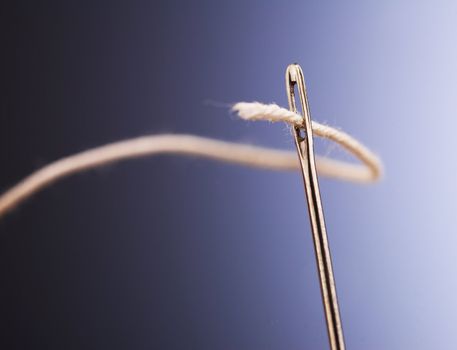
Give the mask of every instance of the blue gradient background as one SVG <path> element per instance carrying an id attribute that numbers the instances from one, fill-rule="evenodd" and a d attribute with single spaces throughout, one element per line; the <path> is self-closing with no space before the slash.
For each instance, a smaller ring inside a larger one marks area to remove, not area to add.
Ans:
<path id="1" fill-rule="evenodd" d="M 223 109 L 204 102 L 209 100 L 226 103 L 257 100 L 285 105 L 284 71 L 288 63 L 299 62 L 305 71 L 313 119 L 339 126 L 372 147 L 385 161 L 386 177 L 377 186 L 360 186 L 321 179 L 321 186 L 348 349 L 456 349 L 457 276 L 455 221 L 457 94 L 457 3 L 453 1 L 314 2 L 306 1 L 86 2 L 55 2 L 3 3 L 1 19 L 3 36 L 0 136 L 0 188 L 5 189 L 35 169 L 59 157 L 111 141 L 147 133 L 182 132 L 292 149 L 292 140 L 284 125 L 240 122 Z M 200 160 L 162 156 L 123 163 L 69 178 L 42 192 L 0 222 L 0 327 L 2 348 L 243 349 L 328 349 L 328 345 L 301 179 L 298 173 L 274 173 Z M 324 143 L 318 149 L 340 158 L 346 155 Z"/>

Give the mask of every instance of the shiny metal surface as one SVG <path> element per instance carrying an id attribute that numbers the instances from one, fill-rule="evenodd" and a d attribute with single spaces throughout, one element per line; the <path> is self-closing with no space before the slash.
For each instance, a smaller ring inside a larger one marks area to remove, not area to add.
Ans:
<path id="1" fill-rule="evenodd" d="M 303 125 L 292 129 L 301 166 L 304 183 L 313 238 L 322 297 L 327 325 L 330 346 L 331 350 L 341 350 L 345 349 L 344 339 L 337 298 L 336 289 L 328 240 L 326 230 L 315 163 L 312 128 L 309 107 L 303 73 L 299 65 L 295 64 L 290 64 L 286 71 L 286 83 L 289 106 L 290 110 L 298 113 L 303 116 Z M 297 107 L 295 93 L 295 88 L 297 88 L 301 106 L 301 114 Z"/>

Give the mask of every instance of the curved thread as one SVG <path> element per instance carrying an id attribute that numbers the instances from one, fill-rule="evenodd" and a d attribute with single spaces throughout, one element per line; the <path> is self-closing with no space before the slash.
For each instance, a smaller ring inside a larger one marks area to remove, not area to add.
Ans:
<path id="1" fill-rule="evenodd" d="M 122 160 L 160 154 L 169 154 L 190 155 L 253 167 L 280 171 L 289 170 L 297 170 L 299 166 L 294 152 L 277 150 L 256 146 L 223 141 L 191 135 L 169 134 L 144 136 L 108 144 L 66 157 L 49 164 L 28 176 L 0 196 L 0 218 L 38 191 L 69 175 L 86 170 Z M 338 130 L 313 122 L 313 131 L 316 135 L 330 139 L 338 143 L 359 159 L 364 165 L 357 165 L 326 158 L 317 158 L 317 169 L 321 175 L 359 183 L 375 182 L 381 175 L 381 163 L 376 156 L 357 141 L 348 135 Z M 278 110 L 268 112 L 268 108 L 272 111 L 273 105 L 264 105 L 257 103 L 236 104 L 233 108 L 244 120 L 262 120 L 293 122 L 290 112 L 277 106 Z M 284 111 L 289 113 L 288 120 L 278 116 Z M 262 119 L 258 113 L 259 109 L 264 113 Z"/>

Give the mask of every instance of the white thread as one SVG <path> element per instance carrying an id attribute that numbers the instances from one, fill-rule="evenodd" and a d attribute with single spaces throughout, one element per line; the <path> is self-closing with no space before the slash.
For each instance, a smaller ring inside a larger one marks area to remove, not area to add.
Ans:
<path id="1" fill-rule="evenodd" d="M 76 154 L 56 161 L 36 171 L 24 179 L 0 196 L 0 218 L 12 209 L 38 191 L 60 179 L 71 174 L 120 160 L 162 153 L 169 153 L 199 156 L 248 166 L 274 170 L 293 170 L 298 169 L 298 160 L 295 152 L 277 150 L 254 146 L 216 140 L 190 135 L 157 135 L 155 136 L 145 136 L 113 143 Z M 374 154 L 356 140 L 343 132 L 324 125 L 313 122 L 313 131 L 316 135 L 333 140 L 352 153 L 363 162 L 365 166 L 357 165 L 335 160 L 316 157 L 318 171 L 321 175 L 359 183 L 376 181 L 381 175 L 381 162 Z M 268 120 L 274 122 L 281 121 L 296 125 L 301 124 L 301 116 L 273 104 L 267 105 L 256 102 L 252 103 L 237 103 L 232 107 L 244 120 Z"/>
<path id="2" fill-rule="evenodd" d="M 299 115 L 286 109 L 282 108 L 275 104 L 264 104 L 257 102 L 240 102 L 233 105 L 232 110 L 236 111 L 241 118 L 245 120 L 249 120 L 253 121 L 260 120 L 264 120 L 274 122 L 284 122 L 288 123 L 292 125 L 300 125 L 303 118 Z"/>
<path id="3" fill-rule="evenodd" d="M 337 143 L 360 160 L 367 167 L 365 170 L 359 169 L 353 174 L 354 166 L 353 164 L 340 163 L 340 174 L 347 174 L 351 178 L 344 178 L 347 180 L 352 180 L 358 182 L 377 181 L 381 175 L 382 167 L 380 159 L 370 150 L 354 138 L 342 131 L 323 124 L 312 121 L 312 129 L 314 134 L 320 137 L 327 138 Z M 266 120 L 272 122 L 282 121 L 295 126 L 302 126 L 302 116 L 286 109 L 282 108 L 275 104 L 264 104 L 257 102 L 248 103 L 246 102 L 239 102 L 232 107 L 233 111 L 237 112 L 240 117 L 245 120 Z M 322 171 L 323 166 L 321 158 L 321 166 L 317 169 Z"/>

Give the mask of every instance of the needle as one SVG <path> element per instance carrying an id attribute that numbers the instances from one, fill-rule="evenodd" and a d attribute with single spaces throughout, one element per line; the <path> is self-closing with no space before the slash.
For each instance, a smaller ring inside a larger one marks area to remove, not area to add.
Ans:
<path id="1" fill-rule="evenodd" d="M 292 129 L 302 172 L 307 201 L 314 244 L 321 291 L 326 320 L 330 346 L 331 350 L 344 350 L 345 346 L 343 332 L 338 305 L 336 289 L 328 240 L 326 230 L 315 163 L 312 127 L 304 77 L 302 70 L 298 64 L 292 64 L 287 67 L 286 74 L 286 85 L 290 111 L 298 113 L 296 104 L 295 91 L 295 86 L 297 88 L 302 110 L 303 122 L 303 126 L 293 126 Z"/>

